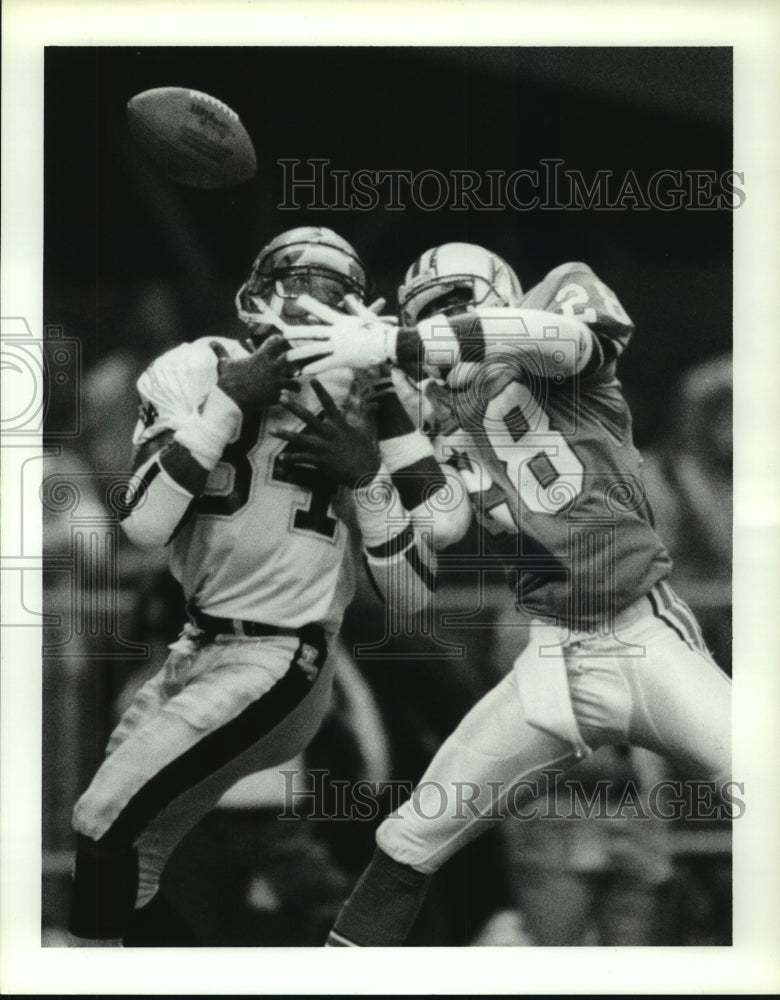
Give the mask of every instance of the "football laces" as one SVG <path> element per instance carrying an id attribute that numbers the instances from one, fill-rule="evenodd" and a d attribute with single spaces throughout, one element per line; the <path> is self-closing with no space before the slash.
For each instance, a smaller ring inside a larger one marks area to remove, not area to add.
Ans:
<path id="1" fill-rule="evenodd" d="M 190 90 L 190 97 L 211 105 L 215 107 L 232 119 L 238 121 L 239 115 L 228 106 L 221 101 L 214 97 L 205 93 L 192 90 Z"/>

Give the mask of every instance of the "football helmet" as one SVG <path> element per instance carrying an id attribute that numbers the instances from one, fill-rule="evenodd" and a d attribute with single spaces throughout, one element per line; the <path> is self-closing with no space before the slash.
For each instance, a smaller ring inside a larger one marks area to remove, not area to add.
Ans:
<path id="1" fill-rule="evenodd" d="M 425 251 L 409 268 L 398 291 L 399 306 L 402 324 L 407 327 L 413 327 L 422 319 L 437 313 L 452 314 L 480 306 L 519 306 L 522 296 L 522 288 L 516 274 L 506 262 L 495 254 L 479 246 L 465 243 L 448 243 Z"/>
<path id="2" fill-rule="evenodd" d="M 236 307 L 239 318 L 253 329 L 253 333 L 263 333 L 268 324 L 258 299 L 290 325 L 301 325 L 312 319 L 296 302 L 298 296 L 306 293 L 333 308 L 341 309 L 345 295 L 351 293 L 363 302 L 368 290 L 368 279 L 365 267 L 352 246 L 329 228 L 306 226 L 283 232 L 264 247 L 255 260 L 250 274 L 236 295 Z"/>

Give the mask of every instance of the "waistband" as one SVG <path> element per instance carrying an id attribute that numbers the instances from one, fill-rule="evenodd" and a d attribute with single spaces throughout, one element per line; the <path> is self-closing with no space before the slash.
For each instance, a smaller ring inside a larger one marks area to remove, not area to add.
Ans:
<path id="1" fill-rule="evenodd" d="M 223 618 L 212 616 L 196 608 L 189 607 L 186 612 L 194 625 L 210 636 L 223 635 L 230 635 L 250 637 L 264 637 L 283 636 L 296 637 L 318 645 L 326 644 L 327 635 L 320 625 L 309 624 L 296 628 L 287 628 L 254 621 Z"/>
<path id="2" fill-rule="evenodd" d="M 653 607 L 650 597 L 647 593 L 636 600 L 609 619 L 598 624 L 584 624 L 572 622 L 569 626 L 568 630 L 571 635 L 576 635 L 580 637 L 592 637 L 608 634 L 628 627 L 643 618 L 653 615 Z M 648 593 L 653 594 L 656 588 L 655 587 Z"/>
<path id="3" fill-rule="evenodd" d="M 615 615 L 614 622 L 614 628 L 621 628 L 629 626 L 641 618 L 652 615 L 653 611 L 652 605 L 648 595 L 644 595 L 638 599 L 620 612 Z"/>

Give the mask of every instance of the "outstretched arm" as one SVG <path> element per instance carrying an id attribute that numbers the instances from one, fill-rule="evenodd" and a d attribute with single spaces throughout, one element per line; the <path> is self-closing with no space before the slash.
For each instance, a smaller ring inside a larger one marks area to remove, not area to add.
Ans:
<path id="1" fill-rule="evenodd" d="M 418 377 L 422 367 L 447 371 L 461 362 L 500 361 L 543 378 L 569 377 L 594 370 L 615 360 L 630 337 L 634 326 L 614 294 L 584 263 L 570 263 L 555 269 L 527 295 L 519 307 L 477 307 L 456 315 L 435 314 L 411 328 L 403 328 L 365 311 L 349 316 L 313 312 L 323 320 L 323 324 L 299 331 L 288 358 L 302 365 L 304 373 L 313 374 L 338 366 L 361 368 L 387 361 Z"/>
<path id="2" fill-rule="evenodd" d="M 366 412 L 341 413 L 327 392 L 315 379 L 311 383 L 323 406 L 323 416 L 317 417 L 293 401 L 283 404 L 306 424 L 302 432 L 276 432 L 292 446 L 285 451 L 284 460 L 291 464 L 312 464 L 351 489 L 369 575 L 385 601 L 406 612 L 417 612 L 428 604 L 436 585 L 435 552 L 463 536 L 472 517 L 467 495 L 454 470 L 440 466 L 426 437 L 418 433 L 399 401 L 389 377 L 381 381 L 374 399 L 374 420 L 368 419 Z"/>

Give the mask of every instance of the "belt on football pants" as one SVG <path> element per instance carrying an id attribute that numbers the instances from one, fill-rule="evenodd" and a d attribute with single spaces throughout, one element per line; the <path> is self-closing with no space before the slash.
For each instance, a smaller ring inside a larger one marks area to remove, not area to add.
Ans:
<path id="1" fill-rule="evenodd" d="M 189 607 L 186 612 L 194 625 L 210 636 L 223 635 L 230 635 L 250 637 L 262 637 L 285 636 L 300 638 L 314 634 L 324 643 L 326 638 L 324 630 L 320 626 L 311 624 L 297 628 L 286 628 L 248 620 L 230 619 L 212 616 L 195 608 Z"/>

